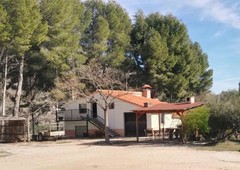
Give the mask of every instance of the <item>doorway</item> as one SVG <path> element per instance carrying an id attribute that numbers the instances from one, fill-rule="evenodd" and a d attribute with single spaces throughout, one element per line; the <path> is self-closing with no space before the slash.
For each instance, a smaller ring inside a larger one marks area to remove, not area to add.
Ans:
<path id="1" fill-rule="evenodd" d="M 127 112 L 125 113 L 124 114 L 125 130 L 125 136 L 128 137 L 135 137 L 136 135 L 136 114 L 132 112 Z M 146 121 L 146 114 L 145 114 L 141 116 L 138 123 L 139 127 L 139 136 L 145 136 L 144 129 L 146 129 L 147 126 Z"/>
<path id="2" fill-rule="evenodd" d="M 92 103 L 92 114 L 93 118 L 97 118 L 97 103 Z"/>

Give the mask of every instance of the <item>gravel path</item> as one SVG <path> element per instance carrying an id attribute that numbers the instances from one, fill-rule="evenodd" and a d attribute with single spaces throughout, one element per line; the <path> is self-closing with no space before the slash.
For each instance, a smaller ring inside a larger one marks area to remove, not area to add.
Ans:
<path id="1" fill-rule="evenodd" d="M 68 141 L 46 142 L 39 142 L 41 143 L 34 142 L 10 144 L 0 144 L 0 170 L 40 170 L 44 169 L 55 170 L 69 170 L 78 170 L 99 169 L 106 170 L 110 169 L 117 170 L 125 170 L 129 169 L 134 170 L 152 170 L 159 169 L 163 170 L 174 169 L 172 170 L 202 169 L 206 170 L 208 169 L 235 170 L 240 169 L 240 152 L 227 152 L 205 151 L 196 150 L 190 147 L 182 146 L 172 146 L 160 144 L 133 143 L 117 144 L 108 146 L 100 144 L 95 144 L 96 140 L 66 140 Z"/>

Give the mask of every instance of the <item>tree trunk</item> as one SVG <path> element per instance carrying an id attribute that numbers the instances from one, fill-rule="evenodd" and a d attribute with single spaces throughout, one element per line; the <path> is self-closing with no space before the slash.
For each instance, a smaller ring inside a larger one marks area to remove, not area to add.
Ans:
<path id="1" fill-rule="evenodd" d="M 19 117 L 19 113 L 20 101 L 22 92 L 23 76 L 24 60 L 24 55 L 23 55 L 20 60 L 19 69 L 19 74 L 18 85 L 15 97 L 14 108 L 13 112 L 13 116 L 18 117 Z"/>
<path id="2" fill-rule="evenodd" d="M 181 127 L 181 139 L 182 143 L 186 143 L 187 141 L 187 135 L 186 135 L 183 123 L 183 118 L 181 115 L 181 118 L 180 118 L 182 126 Z"/>
<path id="3" fill-rule="evenodd" d="M 237 127 L 235 127 L 230 131 L 232 132 L 226 133 L 227 132 L 220 134 L 222 135 L 218 138 L 218 142 L 220 140 L 226 141 L 225 140 L 237 131 Z"/>
<path id="4" fill-rule="evenodd" d="M 108 143 L 110 142 L 109 135 L 109 125 L 108 114 L 108 110 L 106 109 L 104 109 L 104 117 L 105 131 L 105 142 Z"/>
<path id="5" fill-rule="evenodd" d="M 3 116 L 7 114 L 5 113 L 6 103 L 6 93 L 7 79 L 8 64 L 8 55 L 5 56 L 4 69 L 4 75 L 3 82 L 4 80 L 3 85 L 3 91 L 2 106 L 2 114 Z"/>
<path id="6" fill-rule="evenodd" d="M 4 46 L 1 50 L 0 57 L 0 61 L 2 61 L 2 57 L 3 57 L 5 51 L 5 47 Z"/>

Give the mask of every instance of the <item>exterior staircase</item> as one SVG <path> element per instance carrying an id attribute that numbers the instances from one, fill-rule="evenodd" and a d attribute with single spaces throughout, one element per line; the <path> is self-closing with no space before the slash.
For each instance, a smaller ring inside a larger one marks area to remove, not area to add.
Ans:
<path id="1" fill-rule="evenodd" d="M 90 123 L 97 127 L 100 131 L 105 132 L 105 127 L 103 122 L 105 121 L 101 118 L 99 117 L 97 118 L 93 118 L 88 120 Z M 113 130 L 109 128 L 109 136 L 112 137 L 119 137 L 120 135 Z"/>

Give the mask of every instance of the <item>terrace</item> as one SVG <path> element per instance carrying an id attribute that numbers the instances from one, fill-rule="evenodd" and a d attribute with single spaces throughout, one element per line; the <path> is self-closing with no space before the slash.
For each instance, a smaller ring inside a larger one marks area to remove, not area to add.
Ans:
<path id="1" fill-rule="evenodd" d="M 93 118 L 93 112 L 91 110 L 87 109 L 72 109 L 68 110 L 62 110 L 58 113 L 58 117 L 59 121 L 75 121 L 88 120 L 89 118 Z"/>

